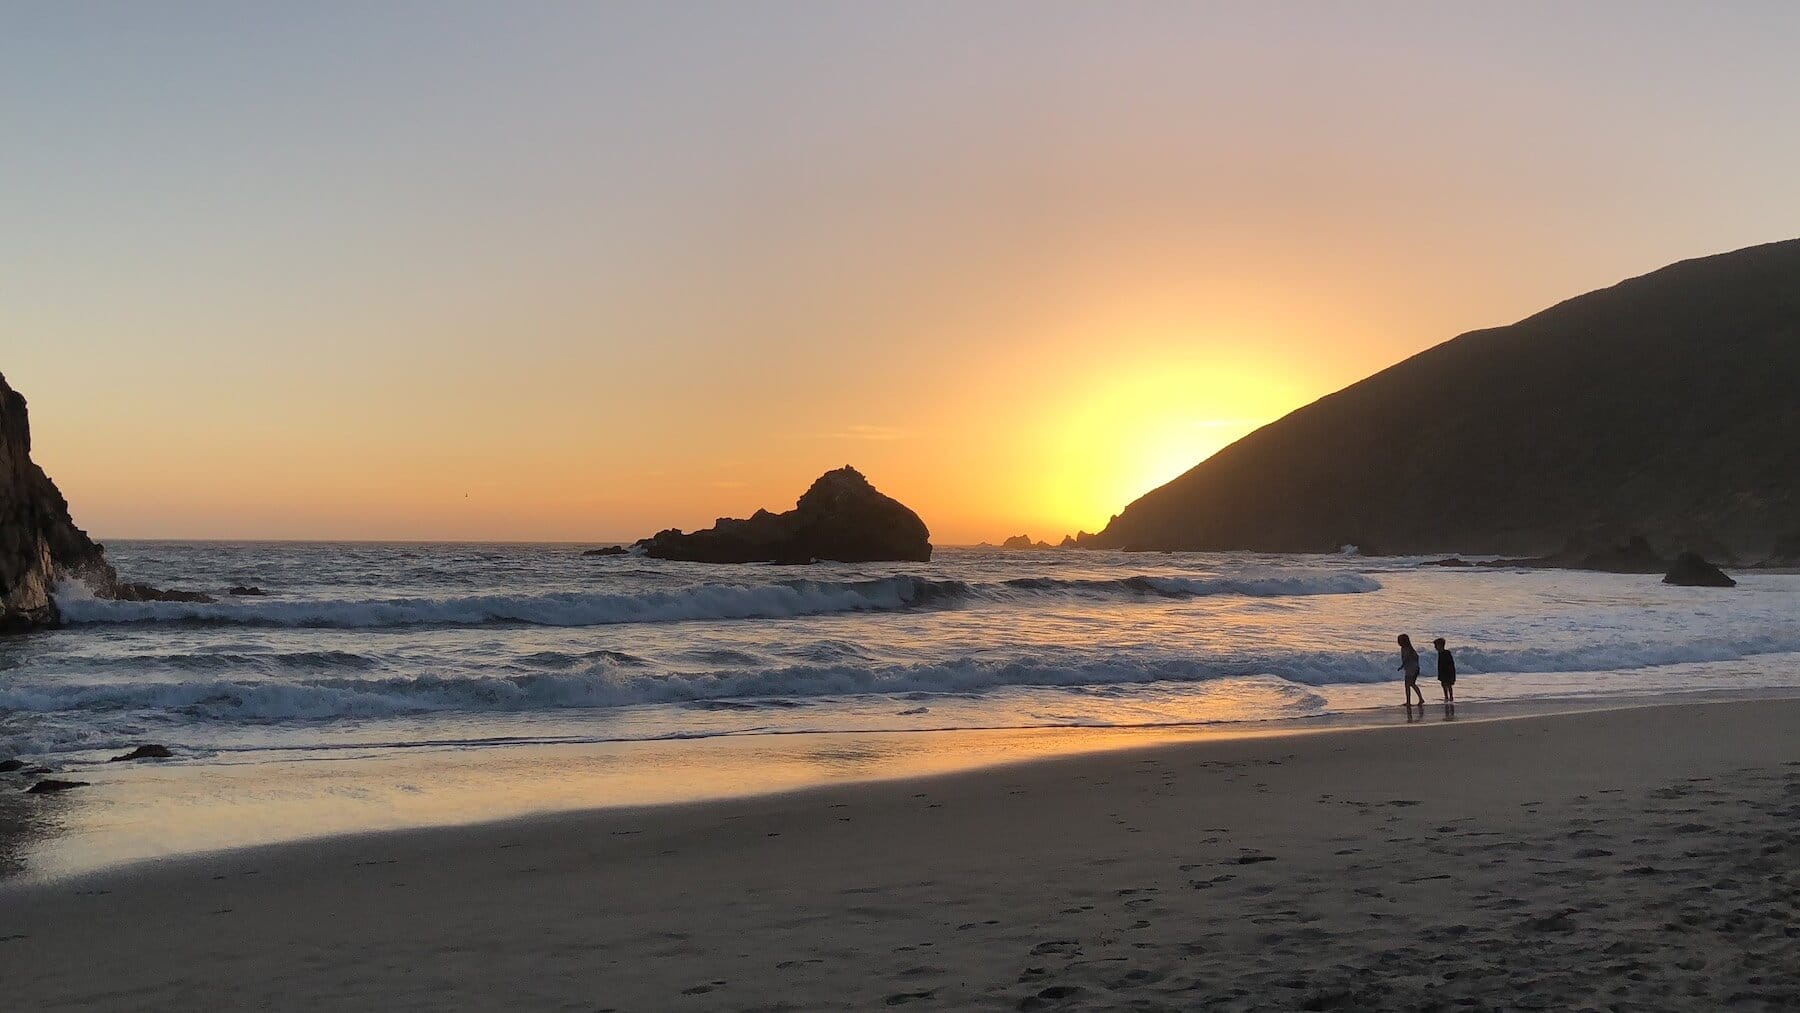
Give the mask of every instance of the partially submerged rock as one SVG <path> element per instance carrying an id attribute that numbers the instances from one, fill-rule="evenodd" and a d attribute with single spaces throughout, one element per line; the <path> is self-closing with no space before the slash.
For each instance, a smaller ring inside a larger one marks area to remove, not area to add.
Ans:
<path id="1" fill-rule="evenodd" d="M 629 549 L 621 545 L 611 545 L 584 550 L 580 555 L 594 557 L 629 555 Z"/>
<path id="2" fill-rule="evenodd" d="M 0 377 L 0 633 L 19 632 L 58 624 L 61 617 L 51 594 L 58 581 L 71 580 L 85 584 L 97 597 L 130 600 L 211 600 L 188 592 L 162 592 L 144 585 L 120 584 L 116 572 L 104 557 L 103 548 L 73 523 L 67 502 L 50 478 L 30 457 L 30 434 L 26 401 Z"/>
<path id="3" fill-rule="evenodd" d="M 0 773 L 9 773 L 21 770 L 27 765 L 24 762 L 15 758 L 9 758 L 4 760 L 0 760 Z"/>
<path id="4" fill-rule="evenodd" d="M 929 530 L 914 511 L 878 491 L 856 470 L 848 466 L 821 475 L 799 500 L 795 508 L 778 515 L 761 509 L 748 519 L 721 518 L 712 528 L 687 534 L 670 528 L 638 543 L 651 558 L 714 563 L 770 562 L 776 563 L 906 561 L 930 561 Z"/>
<path id="5" fill-rule="evenodd" d="M 1046 549 L 1053 548 L 1048 543 L 1041 541 L 1033 542 L 1029 536 L 1025 534 L 1005 538 L 1000 548 L 1017 550 Z"/>
<path id="6" fill-rule="evenodd" d="M 37 794 L 46 794 L 60 792 L 84 786 L 89 786 L 89 782 L 51 779 L 45 779 L 36 782 L 30 787 L 25 789 L 26 793 Z"/>
<path id="7" fill-rule="evenodd" d="M 228 589 L 228 594 L 234 596 L 264 596 L 268 593 L 259 587 L 243 585 L 236 585 Z"/>
<path id="8" fill-rule="evenodd" d="M 169 758 L 175 755 L 168 748 L 159 744 L 147 744 L 139 746 L 127 753 L 112 758 L 107 762 L 123 762 L 150 759 Z"/>
<path id="9" fill-rule="evenodd" d="M 1663 579 L 1663 583 L 1681 586 L 1716 587 L 1727 588 L 1736 586 L 1737 582 L 1718 567 L 1695 552 L 1683 552 L 1677 558 Z"/>
<path id="10" fill-rule="evenodd" d="M 109 593 L 101 596 L 121 601 L 140 602 L 166 602 L 211 603 L 217 601 L 211 596 L 203 593 L 176 589 L 159 589 L 146 584 L 119 582 L 114 584 Z"/>

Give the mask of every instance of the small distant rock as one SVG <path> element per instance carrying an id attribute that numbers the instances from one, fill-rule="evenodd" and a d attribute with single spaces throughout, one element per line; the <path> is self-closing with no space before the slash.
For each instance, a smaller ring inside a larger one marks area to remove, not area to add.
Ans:
<path id="1" fill-rule="evenodd" d="M 629 550 L 623 545 L 612 545 L 585 550 L 580 555 L 587 556 L 619 556 L 628 554 Z"/>
<path id="2" fill-rule="evenodd" d="M 138 602 L 156 601 L 198 603 L 214 603 L 216 599 L 203 593 L 171 589 L 159 589 L 146 584 L 121 582 L 114 587 L 112 597 L 116 600 Z"/>
<path id="3" fill-rule="evenodd" d="M 9 773 L 23 769 L 26 763 L 15 758 L 10 758 L 5 760 L 0 760 L 0 773 Z"/>
<path id="4" fill-rule="evenodd" d="M 174 754 L 168 748 L 159 744 L 148 744 L 137 747 L 128 753 L 110 758 L 109 762 L 118 762 L 157 758 L 171 758 Z"/>
<path id="5" fill-rule="evenodd" d="M 264 596 L 268 593 L 261 588 L 254 586 L 238 585 L 229 588 L 228 594 L 235 596 Z"/>
<path id="6" fill-rule="evenodd" d="M 44 779 L 35 783 L 30 787 L 26 789 L 26 793 L 39 794 L 46 794 L 66 791 L 78 787 L 89 786 L 88 782 L 51 779 Z"/>
<path id="7" fill-rule="evenodd" d="M 19 772 L 26 776 L 35 776 L 54 773 L 53 769 L 47 766 L 39 765 L 33 765 Z"/>
<path id="8" fill-rule="evenodd" d="M 1425 565 L 1456 568 L 1469 567 L 1475 565 L 1461 558 L 1455 556 L 1442 559 L 1427 561 Z"/>
<path id="9" fill-rule="evenodd" d="M 1002 549 L 1021 550 L 1049 549 L 1053 547 L 1042 541 L 1033 542 L 1027 534 L 1021 534 L 1004 539 L 1001 545 Z"/>
<path id="10" fill-rule="evenodd" d="M 1737 582 L 1703 557 L 1693 552 L 1682 552 L 1663 579 L 1663 583 L 1672 585 L 1728 588 L 1736 586 Z"/>

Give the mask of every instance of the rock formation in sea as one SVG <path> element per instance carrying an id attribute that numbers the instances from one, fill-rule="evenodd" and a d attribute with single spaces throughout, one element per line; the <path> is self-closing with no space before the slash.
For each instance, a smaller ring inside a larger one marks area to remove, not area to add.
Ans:
<path id="1" fill-rule="evenodd" d="M 1006 549 L 1019 550 L 1048 549 L 1053 548 L 1048 543 L 1041 541 L 1034 542 L 1028 535 L 1022 534 L 1005 538 L 1000 547 Z"/>
<path id="2" fill-rule="evenodd" d="M 1555 554 L 1571 537 L 1587 532 L 1640 532 L 1657 558 L 1692 549 L 1714 558 L 1770 559 L 1780 540 L 1791 553 L 1800 509 L 1800 404 L 1791 381 L 1800 371 L 1800 239 L 1683 262 L 1562 303 L 1513 325 L 1466 333 L 1349 386 L 1252 433 L 1133 503 L 1083 547 L 1331 553 L 1346 542 L 1399 554 L 1466 553 L 1520 556 Z"/>
<path id="3" fill-rule="evenodd" d="M 1500 558 L 1485 562 L 1484 566 L 1514 568 L 1553 568 L 1587 570 L 1602 572 L 1648 574 L 1664 572 L 1670 563 L 1657 553 L 1644 535 L 1634 534 L 1623 540 L 1582 536 L 1569 539 L 1560 550 L 1546 555 L 1521 558 Z M 1441 560 L 1437 565 L 1456 565 Z"/>
<path id="4" fill-rule="evenodd" d="M 880 493 L 854 468 L 847 466 L 822 475 L 800 498 L 794 509 L 778 514 L 759 509 L 750 519 L 720 518 L 712 528 L 688 533 L 670 528 L 638 543 L 651 558 L 714 563 L 770 562 L 781 563 L 903 561 L 929 561 L 932 552 L 928 530 L 917 514 L 896 500 Z"/>
<path id="5" fill-rule="evenodd" d="M 1719 568 L 1697 553 L 1685 552 L 1679 555 L 1663 579 L 1663 583 L 1672 585 L 1727 588 L 1736 586 L 1737 582 Z"/>
<path id="6" fill-rule="evenodd" d="M 52 594 L 58 581 L 75 580 L 85 584 L 98 596 L 134 600 L 211 600 L 205 596 L 187 592 L 163 592 L 145 585 L 122 583 L 104 555 L 103 548 L 73 523 L 67 501 L 44 471 L 32 459 L 26 400 L 0 376 L 0 632 L 18 632 L 56 624 L 60 617 Z"/>
<path id="7" fill-rule="evenodd" d="M 67 503 L 48 476 L 32 460 L 26 401 L 0 376 L 0 631 L 16 631 L 55 624 L 59 617 L 52 595 L 56 581 L 69 574 L 107 588 L 117 581 L 116 574 L 106 562 L 100 547 L 72 522 Z"/>

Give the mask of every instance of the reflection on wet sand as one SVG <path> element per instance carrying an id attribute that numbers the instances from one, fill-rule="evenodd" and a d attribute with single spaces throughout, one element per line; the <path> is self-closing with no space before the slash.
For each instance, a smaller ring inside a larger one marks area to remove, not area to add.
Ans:
<path id="1" fill-rule="evenodd" d="M 421 748 L 359 755 L 286 751 L 245 752 L 189 761 L 108 764 L 100 760 L 68 774 L 94 783 L 67 795 L 35 796 L 0 789 L 0 874 L 52 877 L 153 859 L 352 833 L 487 822 L 555 812 L 689 803 L 864 782 L 946 774 L 1033 760 L 1183 741 L 1254 738 L 1401 723 L 1388 706 L 1350 715 L 1227 726 L 1079 727 L 937 731 L 736 735 L 694 740 Z M 1484 703 L 1467 716 L 1474 720 L 1619 707 L 1617 699 L 1604 702 L 1548 701 L 1533 705 Z M 1424 708 L 1408 708 L 1404 723 L 1428 722 Z M 1441 720 L 1458 720 L 1454 707 L 1445 707 Z"/>
<path id="2" fill-rule="evenodd" d="M 15 876 L 26 870 L 28 855 L 57 834 L 70 801 L 66 798 L 26 794 L 23 789 L 28 782 L 0 774 L 0 878 Z"/>

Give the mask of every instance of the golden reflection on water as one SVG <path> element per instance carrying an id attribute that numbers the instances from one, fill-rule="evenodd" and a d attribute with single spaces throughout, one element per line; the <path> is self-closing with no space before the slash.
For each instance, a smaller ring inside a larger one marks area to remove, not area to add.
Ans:
<path id="1" fill-rule="evenodd" d="M 1455 709 L 1434 704 L 1429 708 L 1387 706 L 1359 713 L 1231 726 L 1063 727 L 907 732 L 830 732 L 605 743 L 404 749 L 357 755 L 300 756 L 268 752 L 191 763 L 99 764 L 78 774 L 93 785 L 60 795 L 0 801 L 0 879 L 22 867 L 26 878 L 56 877 L 141 861 L 350 833 L 475 823 L 565 811 L 672 804 L 958 772 L 1030 760 L 1176 742 L 1263 737 L 1349 728 L 1457 720 Z M 1462 704 L 1463 717 L 1477 720 L 1633 705 L 1631 697 L 1606 699 Z M 1736 693 L 1690 695 L 1728 700 Z"/>
<path id="2" fill-rule="evenodd" d="M 959 771 L 1036 758 L 1223 735 L 1218 730 L 1058 728 L 947 732 L 767 735 L 694 740 L 387 752 L 378 757 L 275 758 L 267 754 L 221 762 L 117 765 L 92 773 L 93 785 L 51 801 L 58 823 L 52 833 L 41 821 L 30 836 L 11 835 L 31 877 L 58 876 L 131 862 L 355 832 L 461 824 L 588 808 L 656 805 L 779 792 L 828 784 L 913 777 Z"/>

